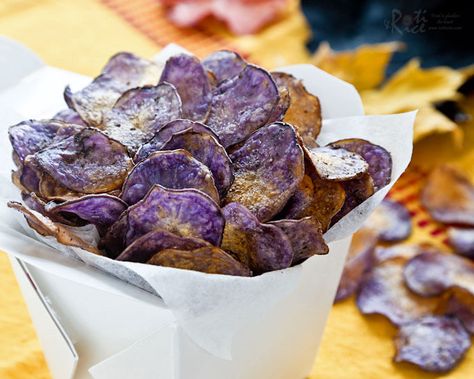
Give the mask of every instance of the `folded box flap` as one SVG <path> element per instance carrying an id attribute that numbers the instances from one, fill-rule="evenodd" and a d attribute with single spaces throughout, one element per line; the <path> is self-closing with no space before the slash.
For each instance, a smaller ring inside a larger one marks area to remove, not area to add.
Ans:
<path id="1" fill-rule="evenodd" d="M 73 378 L 78 362 L 78 355 L 70 339 L 53 311 L 50 307 L 45 297 L 36 283 L 34 278 L 30 273 L 27 265 L 19 259 L 12 257 L 10 260 L 17 279 L 31 315 L 39 338 L 47 358 L 54 357 L 54 359 L 48 359 L 48 366 L 54 378 Z"/>

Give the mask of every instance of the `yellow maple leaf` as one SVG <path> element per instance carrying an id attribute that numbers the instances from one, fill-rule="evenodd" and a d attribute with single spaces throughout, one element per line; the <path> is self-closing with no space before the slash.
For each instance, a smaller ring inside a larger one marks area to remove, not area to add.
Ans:
<path id="1" fill-rule="evenodd" d="M 385 114 L 396 113 L 419 109 L 414 128 L 414 142 L 434 133 L 453 132 L 456 143 L 462 142 L 462 131 L 459 126 L 434 108 L 433 103 L 443 100 L 454 100 L 460 98 L 457 88 L 465 81 L 465 75 L 459 71 L 446 67 L 438 67 L 426 69 L 421 69 L 419 59 L 413 59 L 398 71 L 379 89 L 366 90 L 361 92 L 365 110 L 367 114 Z"/>
<path id="2" fill-rule="evenodd" d="M 330 44 L 322 41 L 312 58 L 312 63 L 323 70 L 348 82 L 354 85 L 359 91 L 376 87 L 384 80 L 386 68 L 394 52 L 401 50 L 405 45 L 398 42 L 393 42 L 374 44 L 365 44 L 360 46 L 354 50 L 346 50 L 337 52 L 331 49 Z"/>
<path id="3" fill-rule="evenodd" d="M 446 67 L 438 67 L 427 69 L 421 69 L 419 59 L 413 59 L 398 71 L 379 89 L 363 91 L 361 93 L 365 109 L 368 114 L 381 113 L 392 113 L 413 110 L 441 100 L 452 100 L 458 98 L 459 95 L 456 90 L 464 82 L 464 75 L 459 71 Z"/>

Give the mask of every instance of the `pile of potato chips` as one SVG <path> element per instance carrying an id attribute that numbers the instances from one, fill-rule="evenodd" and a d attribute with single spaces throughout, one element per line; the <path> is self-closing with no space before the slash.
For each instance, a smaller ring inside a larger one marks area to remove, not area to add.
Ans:
<path id="1" fill-rule="evenodd" d="M 50 120 L 28 120 L 9 128 L 16 169 L 12 180 L 21 189 L 24 203 L 11 202 L 10 206 L 24 213 L 30 226 L 43 236 L 54 236 L 60 243 L 76 246 L 113 259 L 221 274 L 247 276 L 290 267 L 314 255 L 329 253 L 322 234 L 349 212 L 391 181 L 392 159 L 386 149 L 361 139 L 343 139 L 321 147 L 315 142 L 322 125 L 320 100 L 307 91 L 301 81 L 286 73 L 269 71 L 246 62 L 232 51 L 217 51 L 201 61 L 192 55 L 183 54 L 170 57 L 162 69 L 155 63 L 128 53 L 120 53 L 112 57 L 99 76 L 77 93 L 66 87 L 64 97 L 69 108 L 58 113 Z M 93 226 L 100 238 L 99 244 L 90 244 L 78 234 L 78 228 Z"/>

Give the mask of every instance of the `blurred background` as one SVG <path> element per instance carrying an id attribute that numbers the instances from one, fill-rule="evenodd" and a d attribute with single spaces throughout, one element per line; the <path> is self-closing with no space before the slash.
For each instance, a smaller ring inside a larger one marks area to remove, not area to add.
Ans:
<path id="1" fill-rule="evenodd" d="M 424 66 L 429 67 L 439 65 L 447 65 L 453 67 L 461 67 L 466 66 L 474 62 L 474 46 L 466 41 L 467 36 L 473 35 L 474 30 L 473 23 L 469 21 L 472 5 L 469 1 L 455 0 L 434 0 L 430 1 L 416 0 L 378 1 L 368 0 L 354 1 L 338 0 L 326 2 L 302 0 L 302 9 L 311 27 L 312 36 L 308 44 L 309 50 L 314 51 L 322 41 L 328 41 L 334 49 L 341 50 L 352 49 L 363 43 L 376 43 L 397 40 L 405 43 L 406 49 L 394 56 L 388 68 L 388 74 L 392 73 L 410 58 L 416 56 L 421 58 Z"/>

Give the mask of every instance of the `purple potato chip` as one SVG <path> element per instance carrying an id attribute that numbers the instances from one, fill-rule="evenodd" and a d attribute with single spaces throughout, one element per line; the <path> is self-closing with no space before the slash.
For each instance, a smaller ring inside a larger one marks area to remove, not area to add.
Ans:
<path id="1" fill-rule="evenodd" d="M 212 99 L 211 108 L 207 121 L 207 125 L 219 136 L 220 141 L 225 148 L 245 140 L 252 133 L 267 123 L 279 101 L 279 96 L 278 89 L 270 74 L 263 69 L 252 65 L 247 65 L 243 71 L 238 76 L 223 82 L 214 90 Z"/>
<path id="2" fill-rule="evenodd" d="M 127 230 L 128 220 L 128 214 L 125 210 L 120 216 L 116 222 L 109 227 L 103 235 L 99 242 L 99 248 L 105 251 L 107 256 L 113 259 L 117 258 L 120 254 L 126 247 L 125 235 Z"/>
<path id="3" fill-rule="evenodd" d="M 196 159 L 209 168 L 213 176 L 215 184 L 219 192 L 220 197 L 223 198 L 230 187 L 234 179 L 233 172 L 232 163 L 224 147 L 210 134 L 201 132 L 195 132 L 191 130 L 187 130 L 174 134 L 166 144 L 161 149 L 166 150 L 183 149 L 187 151 Z"/>
<path id="4" fill-rule="evenodd" d="M 357 291 L 364 277 L 372 268 L 374 259 L 373 258 L 374 249 L 377 242 L 377 235 L 371 229 L 363 228 L 353 235 L 349 253 L 345 262 L 344 269 L 340 280 L 335 299 L 335 303 L 341 301 L 349 297 Z"/>
<path id="5" fill-rule="evenodd" d="M 436 168 L 431 172 L 422 191 L 421 198 L 421 203 L 428 211 L 434 220 L 442 223 L 469 226 L 474 226 L 474 185 L 464 173 L 454 167 L 444 165 Z"/>
<path id="6" fill-rule="evenodd" d="M 474 260 L 474 228 L 470 228 L 450 227 L 448 230 L 448 240 L 449 244 L 453 247 L 455 253 Z"/>
<path id="7" fill-rule="evenodd" d="M 112 110 L 104 113 L 104 118 L 103 125 L 105 133 L 128 147 L 131 151 L 136 152 L 141 145 L 147 140 L 151 138 L 157 130 L 161 129 L 165 124 L 181 116 L 181 101 L 178 94 L 173 86 L 167 83 L 162 83 L 155 86 L 148 86 L 129 90 L 120 97 L 115 104 Z"/>
<path id="8" fill-rule="evenodd" d="M 153 256 L 148 262 L 150 264 L 173 268 L 197 271 L 212 274 L 243 276 L 247 277 L 251 275 L 250 270 L 242 264 L 217 247 L 211 246 L 206 246 L 191 251 L 175 249 L 165 249 Z"/>
<path id="9" fill-rule="evenodd" d="M 407 286 L 416 293 L 423 296 L 436 296 L 453 287 L 461 288 L 470 293 L 474 296 L 474 263 L 463 257 L 454 254 L 438 252 L 426 252 L 418 255 L 409 260 L 405 266 L 404 271 L 404 276 Z"/>
<path id="10" fill-rule="evenodd" d="M 374 182 L 374 190 L 375 192 L 391 182 L 392 170 L 392 159 L 390 153 L 382 147 L 362 139 L 353 138 L 351 139 L 345 139 L 333 142 L 327 146 L 334 148 L 343 148 L 347 150 L 358 154 L 364 158 L 369 165 L 368 171 Z"/>
<path id="11" fill-rule="evenodd" d="M 219 202 L 219 195 L 215 185 L 214 180 L 210 171 L 206 166 L 197 160 L 188 152 L 184 150 L 175 150 L 171 151 L 163 151 L 155 152 L 146 159 L 135 166 L 129 174 L 123 186 L 121 197 L 124 201 L 130 205 L 135 204 L 145 196 L 153 185 L 158 184 L 166 188 L 173 189 L 188 189 L 192 188 L 197 189 L 210 196 L 214 201 Z"/>
<path id="12" fill-rule="evenodd" d="M 8 132 L 11 144 L 20 164 L 23 163 L 26 156 L 33 154 L 42 149 L 48 146 L 54 142 L 74 134 L 80 131 L 81 127 L 74 125 L 64 123 L 60 121 L 50 120 L 45 120 L 39 121 L 33 120 L 29 120 L 10 127 Z"/>
<path id="13" fill-rule="evenodd" d="M 272 123 L 278 121 L 283 121 L 286 113 L 290 106 L 291 101 L 290 96 L 288 89 L 283 87 L 278 88 L 279 95 L 279 99 L 278 103 L 272 112 L 267 122 L 268 123 Z"/>
<path id="14" fill-rule="evenodd" d="M 133 164 L 124 146 L 108 137 L 96 129 L 84 128 L 81 132 L 61 140 L 50 146 L 36 153 L 34 157 L 38 166 L 53 178 L 61 185 L 71 190 L 83 193 L 99 193 L 111 191 L 120 187 Z"/>
<path id="15" fill-rule="evenodd" d="M 210 197 L 199 191 L 194 189 L 177 190 L 173 189 L 167 189 L 159 185 L 154 185 L 145 197 L 126 211 L 128 220 L 125 242 L 127 246 L 141 236 L 155 229 L 160 228 L 184 237 L 193 237 L 202 239 L 216 246 L 220 245 L 224 228 L 224 218 L 219 207 Z"/>
<path id="16" fill-rule="evenodd" d="M 95 247 L 91 245 L 79 237 L 66 226 L 59 223 L 54 222 L 49 218 L 41 214 L 26 207 L 21 203 L 10 201 L 8 203 L 8 207 L 16 210 L 23 214 L 28 223 L 29 226 L 42 236 L 48 236 L 55 237 L 58 242 L 64 245 L 78 247 L 93 253 L 100 255 L 100 251 Z"/>
<path id="17" fill-rule="evenodd" d="M 41 175 L 32 165 L 27 163 L 27 164 L 21 166 L 16 170 L 12 172 L 12 181 L 17 187 L 23 191 L 30 192 L 38 192 L 39 190 Z"/>
<path id="18" fill-rule="evenodd" d="M 156 85 L 158 82 L 160 69 L 159 66 L 152 62 L 138 57 L 130 53 L 122 52 L 111 57 L 99 76 L 94 79 L 89 85 L 76 93 L 72 93 L 71 89 L 67 86 L 64 92 L 64 97 L 66 102 L 71 109 L 75 110 L 86 123 L 91 126 L 101 126 L 103 119 L 103 113 L 111 109 L 122 93 L 133 88 L 149 85 Z"/>
<path id="19" fill-rule="evenodd" d="M 400 203 L 385 198 L 380 205 L 374 210 L 365 223 L 369 227 L 378 232 L 380 241 L 387 242 L 397 242 L 405 240 L 410 236 L 412 229 L 411 217 L 409 211 Z"/>
<path id="20" fill-rule="evenodd" d="M 205 121 L 210 110 L 211 96 L 211 92 L 210 85 L 207 74 L 200 62 L 196 57 L 186 54 L 181 54 L 168 59 L 163 70 L 160 81 L 169 83 L 175 86 L 183 103 L 183 114 L 185 118 L 197 121 Z"/>
<path id="21" fill-rule="evenodd" d="M 446 372 L 454 368 L 461 360 L 471 345 L 470 337 L 458 319 L 452 317 L 440 316 L 428 316 L 412 321 L 401 326 L 394 340 L 397 351 L 394 361 L 399 362 L 409 362 L 429 372 Z"/>
<path id="22" fill-rule="evenodd" d="M 298 220 L 280 220 L 269 222 L 269 224 L 279 227 L 286 235 L 290 241 L 294 255 L 292 262 L 293 265 L 300 263 L 314 255 L 325 255 L 330 251 L 324 240 L 321 226 L 318 221 L 311 217 L 306 217 Z"/>
<path id="23" fill-rule="evenodd" d="M 108 227 L 116 222 L 121 214 L 126 210 L 127 204 L 117 197 L 105 194 L 95 194 L 84 196 L 78 199 L 67 201 L 61 204 L 49 203 L 46 206 L 46 211 L 53 215 L 58 215 L 67 218 L 68 215 L 72 214 L 80 219 L 97 226 L 101 228 Z"/>
<path id="24" fill-rule="evenodd" d="M 226 50 L 219 50 L 208 55 L 202 62 L 203 67 L 214 75 L 217 83 L 219 83 L 223 81 L 234 77 L 240 74 L 247 65 L 244 59 L 238 54 L 232 51 Z"/>
<path id="25" fill-rule="evenodd" d="M 460 289 L 455 289 L 457 290 L 452 292 L 446 300 L 442 303 L 440 308 L 436 311 L 444 315 L 452 316 L 460 320 L 465 328 L 469 333 L 474 335 L 474 296 L 467 292 Z"/>
<path id="26" fill-rule="evenodd" d="M 164 144 L 171 139 L 173 135 L 186 130 L 190 130 L 199 133 L 205 133 L 211 135 L 217 140 L 219 139 L 213 131 L 203 124 L 198 122 L 185 119 L 178 119 L 170 122 L 165 125 L 155 133 L 153 137 L 140 147 L 134 159 L 137 163 L 144 159 L 153 152 L 161 150 Z"/>
<path id="27" fill-rule="evenodd" d="M 327 147 L 319 147 L 310 149 L 310 157 L 319 176 L 324 180 L 345 181 L 360 178 L 368 169 L 368 164 L 360 155 L 348 151 L 344 149 L 334 149 Z"/>
<path id="28" fill-rule="evenodd" d="M 43 215 L 47 214 L 45 209 L 46 203 L 37 196 L 34 192 L 28 193 L 22 192 L 21 195 L 23 202 L 28 208 L 41 214 Z"/>
<path id="29" fill-rule="evenodd" d="M 296 190 L 304 175 L 304 163 L 303 152 L 297 141 L 295 130 L 289 125 L 282 123 L 273 123 L 260 129 L 247 139 L 242 147 L 232 153 L 230 157 L 234 165 L 234 181 L 227 194 L 226 203 L 238 202 L 246 207 L 261 221 L 268 221 L 281 210 Z"/>
<path id="30" fill-rule="evenodd" d="M 276 83 L 279 89 L 286 89 L 289 94 L 290 103 L 285 112 L 284 121 L 294 126 L 300 136 L 308 147 L 314 147 L 317 136 L 319 135 L 322 123 L 321 106 L 318 98 L 307 91 L 301 80 L 289 74 L 281 72 L 273 72 L 272 76 Z"/>
<path id="31" fill-rule="evenodd" d="M 333 217 L 332 221 L 332 225 L 333 225 L 350 212 L 374 194 L 374 183 L 371 176 L 367 172 L 360 177 L 360 178 L 342 182 L 341 183 L 346 193 L 346 197 L 343 205 L 340 211 Z"/>
<path id="32" fill-rule="evenodd" d="M 255 273 L 261 273 L 276 270 L 284 269 L 290 266 L 293 260 L 293 251 L 290 239 L 287 236 L 281 229 L 274 225 L 266 224 L 261 224 L 257 218 L 247 209 L 242 205 L 238 203 L 230 203 L 222 209 L 225 219 L 225 226 L 222 244 L 222 249 L 236 256 L 238 260 L 247 266 Z"/>
<path id="33" fill-rule="evenodd" d="M 403 269 L 405 260 L 400 258 L 395 258 L 384 261 L 373 268 L 364 278 L 360 286 L 357 298 L 357 305 L 362 314 L 379 314 L 385 316 L 395 325 L 401 325 L 407 322 L 415 320 L 422 316 L 432 314 L 436 308 L 439 300 L 438 298 L 425 298 L 417 295 L 409 290 L 406 286 L 403 277 Z"/>
<path id="34" fill-rule="evenodd" d="M 137 239 L 126 248 L 116 259 L 118 260 L 145 263 L 151 259 L 156 254 L 165 249 L 192 250 L 210 245 L 208 242 L 194 237 L 183 237 L 162 229 L 155 229 Z"/>
<path id="35" fill-rule="evenodd" d="M 72 124 L 79 125 L 86 127 L 87 125 L 81 118 L 79 114 L 73 110 L 68 108 L 61 111 L 55 114 L 51 119 L 61 121 L 68 124 Z"/>

